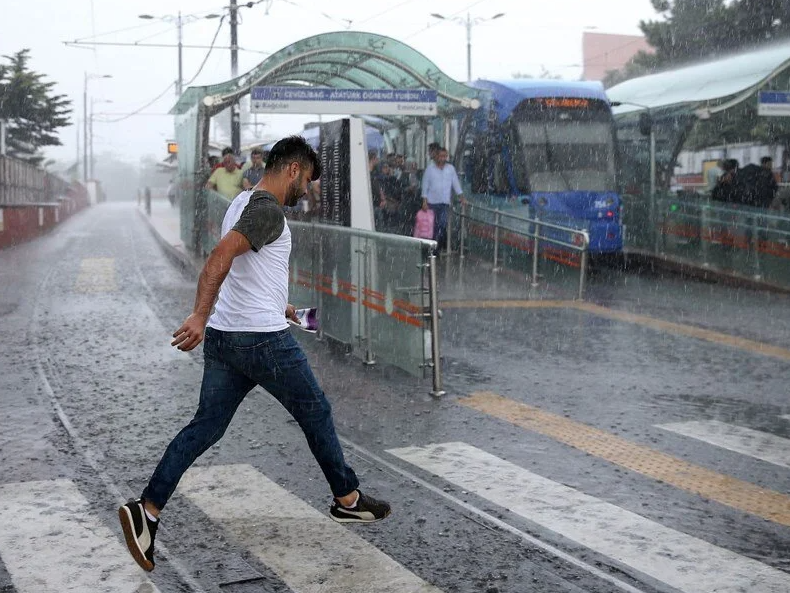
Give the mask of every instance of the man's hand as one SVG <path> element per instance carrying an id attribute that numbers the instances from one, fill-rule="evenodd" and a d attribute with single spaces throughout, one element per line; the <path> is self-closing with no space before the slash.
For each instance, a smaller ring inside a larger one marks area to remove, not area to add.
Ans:
<path id="1" fill-rule="evenodd" d="M 170 344 L 182 351 L 189 351 L 193 349 L 202 342 L 204 335 L 205 327 L 207 320 L 204 316 L 195 313 L 191 313 L 187 318 L 179 329 L 175 331 L 173 335 L 174 339 Z"/>
<path id="2" fill-rule="evenodd" d="M 285 314 L 286 318 L 292 321 L 297 325 L 301 325 L 300 321 L 296 315 L 296 308 L 292 304 L 288 304 L 286 308 Z"/>

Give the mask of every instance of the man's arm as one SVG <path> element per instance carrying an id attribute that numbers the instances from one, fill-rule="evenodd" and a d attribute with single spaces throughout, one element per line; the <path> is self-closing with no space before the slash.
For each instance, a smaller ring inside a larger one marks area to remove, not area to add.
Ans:
<path id="1" fill-rule="evenodd" d="M 428 193 L 430 189 L 431 183 L 431 173 L 429 168 L 426 168 L 423 174 L 421 192 L 423 203 L 427 203 L 428 199 Z"/>
<path id="2" fill-rule="evenodd" d="M 216 176 L 216 171 L 211 173 L 211 175 L 207 182 L 206 187 L 208 189 L 215 190 L 217 189 Z"/>
<path id="3" fill-rule="evenodd" d="M 452 177 L 452 186 L 454 191 L 459 199 L 460 203 L 465 203 L 466 201 L 463 195 L 463 189 L 460 182 L 457 172 L 453 166 L 452 172 L 453 176 Z"/>
<path id="4" fill-rule="evenodd" d="M 212 251 L 200 273 L 193 313 L 189 315 L 180 328 L 174 332 L 172 346 L 177 346 L 179 350 L 188 351 L 196 347 L 203 339 L 206 323 L 221 286 L 229 271 L 234 258 L 250 250 L 251 245 L 248 239 L 240 232 L 232 230 L 226 234 Z"/>
<path id="5" fill-rule="evenodd" d="M 252 184 L 249 179 L 248 176 L 248 172 L 244 172 L 243 174 L 242 183 L 242 189 L 244 190 L 248 190 L 252 188 Z"/>

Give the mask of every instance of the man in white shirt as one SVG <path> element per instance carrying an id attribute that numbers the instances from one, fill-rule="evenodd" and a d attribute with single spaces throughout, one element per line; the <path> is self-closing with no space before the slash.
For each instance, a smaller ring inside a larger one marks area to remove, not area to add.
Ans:
<path id="1" fill-rule="evenodd" d="M 148 572 L 154 569 L 154 541 L 160 514 L 182 476 L 194 461 L 221 438 L 246 394 L 258 384 L 279 401 L 297 422 L 335 497 L 329 512 L 332 519 L 344 523 L 369 523 L 389 516 L 390 505 L 360 492 L 358 478 L 346 462 L 335 430 L 330 405 L 315 378 L 305 356 L 288 327 L 286 317 L 299 324 L 294 307 L 287 302 L 291 235 L 282 207 L 295 205 L 321 173 L 321 164 L 315 152 L 302 137 L 294 136 L 281 140 L 271 150 L 263 178 L 252 190 L 241 192 L 229 206 L 222 224 L 223 236 L 206 261 L 199 278 L 194 309 L 174 335 L 172 345 L 189 352 L 204 340 L 204 372 L 198 409 L 190 423 L 180 431 L 167 448 L 141 496 L 118 508 L 128 549 L 137 563 Z"/>
<path id="2" fill-rule="evenodd" d="M 422 184 L 422 193 L 423 203 L 428 205 L 434 211 L 435 225 L 434 237 L 440 252 L 446 247 L 448 215 L 453 192 L 457 195 L 460 201 L 464 203 L 463 191 L 455 168 L 447 162 L 448 158 L 448 151 L 441 146 L 435 153 L 433 164 L 429 164 L 424 173 Z"/>

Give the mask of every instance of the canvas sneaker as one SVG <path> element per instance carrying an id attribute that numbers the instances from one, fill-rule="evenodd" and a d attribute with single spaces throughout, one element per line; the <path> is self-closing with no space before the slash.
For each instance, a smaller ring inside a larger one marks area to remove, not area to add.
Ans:
<path id="1" fill-rule="evenodd" d="M 159 521 L 151 521 L 145 513 L 142 499 L 130 500 L 118 510 L 119 517 L 127 546 L 132 556 L 139 566 L 147 571 L 151 571 L 155 568 L 154 556 L 154 541 Z"/>
<path id="2" fill-rule="evenodd" d="M 330 509 L 330 515 L 333 520 L 342 523 L 369 523 L 381 520 L 387 517 L 391 511 L 390 505 L 386 502 L 378 500 L 363 493 L 358 490 L 359 496 L 356 505 L 352 508 L 348 508 L 341 505 L 335 499 Z"/>

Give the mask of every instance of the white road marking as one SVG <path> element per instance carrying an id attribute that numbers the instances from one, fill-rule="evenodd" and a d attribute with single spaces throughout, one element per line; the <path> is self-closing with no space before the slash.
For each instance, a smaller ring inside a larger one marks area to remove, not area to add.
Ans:
<path id="1" fill-rule="evenodd" d="M 215 523 L 219 525 L 270 568 L 296 593 L 440 593 L 439 589 L 427 583 L 352 531 L 366 526 L 345 527 L 331 520 L 327 514 L 318 511 L 267 478 L 251 466 L 243 464 L 211 467 L 194 467 L 187 472 L 179 485 L 179 493 L 185 495 Z"/>
<path id="2" fill-rule="evenodd" d="M 465 443 L 447 443 L 390 450 L 391 454 L 569 539 L 685 593 L 741 593 L 745 591 L 759 591 L 763 593 L 787 593 L 790 578 L 788 574 L 704 541 L 666 527 L 631 512 L 535 474 Z"/>
<path id="3" fill-rule="evenodd" d="M 710 421 L 693 421 L 658 425 L 656 427 L 701 441 L 786 468 L 790 468 L 790 440 L 767 433 L 712 420 Z"/>
<path id="4" fill-rule="evenodd" d="M 137 566 L 126 549 L 120 537 L 116 535 L 97 518 L 89 513 L 89 503 L 70 480 L 54 480 L 5 484 L 0 486 L 0 555 L 11 577 L 15 590 L 19 593 L 127 593 L 155 593 L 159 591 Z"/>
<path id="5" fill-rule="evenodd" d="M 790 414 L 786 414 L 788 415 L 782 415 L 779 417 L 786 420 L 790 420 Z"/>

